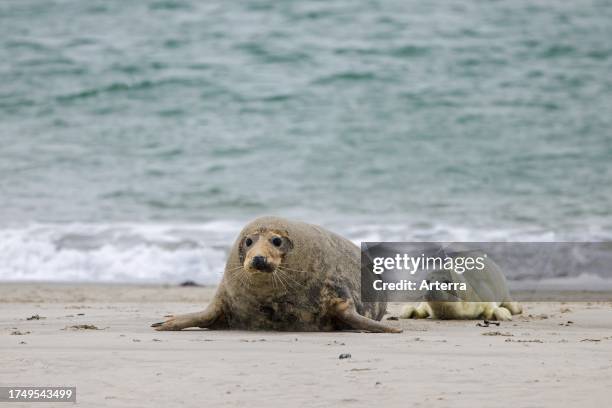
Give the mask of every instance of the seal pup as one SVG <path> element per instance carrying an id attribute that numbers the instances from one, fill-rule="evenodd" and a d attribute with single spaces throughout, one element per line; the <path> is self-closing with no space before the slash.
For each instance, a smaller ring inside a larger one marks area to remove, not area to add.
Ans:
<path id="1" fill-rule="evenodd" d="M 355 330 L 373 332 L 400 333 L 400 329 L 379 323 L 386 310 L 386 302 L 362 302 L 360 290 L 360 249 L 347 239 L 317 226 L 275 217 L 262 217 L 251 222 L 241 231 L 230 252 L 222 280 L 211 302 L 204 311 L 170 317 L 167 321 L 151 325 L 157 330 L 180 330 L 190 327 L 217 329 L 298 331 L 318 331 Z"/>
<path id="2" fill-rule="evenodd" d="M 406 319 L 411 318 L 456 319 L 481 319 L 507 321 L 512 319 L 512 315 L 522 314 L 522 306 L 511 299 L 506 280 L 499 266 L 489 258 L 484 257 L 484 268 L 480 270 L 469 270 L 462 273 L 458 273 L 451 269 L 442 269 L 431 272 L 428 277 L 428 282 L 453 283 L 465 283 L 466 291 L 431 289 L 425 295 L 425 302 L 420 303 L 416 308 L 411 305 L 405 305 L 400 314 L 400 318 Z"/>
<path id="3" fill-rule="evenodd" d="M 417 319 L 431 317 L 432 319 L 453 320 L 475 320 L 480 319 L 505 321 L 512 320 L 512 315 L 514 315 L 522 313 L 522 307 L 517 302 L 441 302 L 430 301 L 426 302 L 421 302 L 416 308 L 411 305 L 404 306 L 399 318 L 406 319 L 412 318 Z"/>

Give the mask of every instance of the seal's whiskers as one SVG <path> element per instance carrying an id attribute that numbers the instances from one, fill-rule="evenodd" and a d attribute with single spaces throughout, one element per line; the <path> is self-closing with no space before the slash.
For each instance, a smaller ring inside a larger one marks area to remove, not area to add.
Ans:
<path id="1" fill-rule="evenodd" d="M 288 288 L 286 280 L 283 278 L 282 277 L 278 270 L 276 270 L 273 272 L 273 276 L 277 277 L 279 281 L 282 285 L 284 290 L 288 292 Z"/>
<path id="2" fill-rule="evenodd" d="M 226 282 L 229 284 L 238 283 L 242 286 L 245 287 L 251 284 L 251 279 L 247 272 L 243 269 L 238 269 L 235 273 L 230 276 L 229 275 L 229 280 Z"/>
<path id="3" fill-rule="evenodd" d="M 306 286 L 298 281 L 290 275 L 290 274 L 284 267 L 280 267 L 280 266 L 275 269 L 279 272 L 279 275 L 281 275 L 285 278 L 291 281 L 295 284 L 301 287 L 305 288 Z"/>

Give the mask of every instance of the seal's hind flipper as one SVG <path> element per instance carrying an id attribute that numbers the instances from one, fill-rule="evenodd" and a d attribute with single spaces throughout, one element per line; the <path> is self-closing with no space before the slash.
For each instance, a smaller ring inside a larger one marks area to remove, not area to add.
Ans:
<path id="1" fill-rule="evenodd" d="M 503 301 L 500 306 L 505 308 L 509 310 L 513 316 L 514 315 L 521 314 L 522 312 L 522 307 L 520 303 L 512 301 Z"/>
<path id="2" fill-rule="evenodd" d="M 393 327 L 387 326 L 379 322 L 358 314 L 354 307 L 350 305 L 348 301 L 344 300 L 341 300 L 333 306 L 333 314 L 336 319 L 347 325 L 352 329 L 380 333 L 401 333 L 403 330 Z"/>
<path id="3" fill-rule="evenodd" d="M 205 311 L 174 316 L 164 322 L 160 322 L 152 324 L 151 327 L 158 331 L 174 331 L 192 327 L 208 328 L 214 325 L 219 326 L 216 323 L 222 320 L 223 314 L 222 308 L 218 304 L 218 303 L 214 301 L 204 310 Z"/>
<path id="4" fill-rule="evenodd" d="M 429 305 L 427 302 L 421 302 L 416 308 L 411 305 L 407 305 L 403 308 L 399 317 L 402 319 L 411 319 L 409 318 L 418 319 L 423 319 L 429 317 L 433 314 Z"/>

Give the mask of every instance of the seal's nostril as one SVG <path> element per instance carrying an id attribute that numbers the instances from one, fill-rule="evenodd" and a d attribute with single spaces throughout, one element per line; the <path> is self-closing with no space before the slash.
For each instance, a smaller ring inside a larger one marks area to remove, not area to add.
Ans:
<path id="1" fill-rule="evenodd" d="M 259 270 L 263 270 L 267 269 L 267 261 L 266 257 L 262 256 L 254 256 L 252 260 L 252 265 L 255 269 Z"/>

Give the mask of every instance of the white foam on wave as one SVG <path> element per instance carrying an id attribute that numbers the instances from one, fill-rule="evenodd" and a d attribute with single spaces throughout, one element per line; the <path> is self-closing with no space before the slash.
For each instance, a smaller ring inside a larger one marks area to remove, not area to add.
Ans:
<path id="1" fill-rule="evenodd" d="M 361 242 L 425 242 L 429 241 L 442 242 L 553 242 L 568 238 L 555 233 L 549 230 L 534 228 L 529 230 L 518 228 L 496 229 L 486 228 L 472 228 L 439 224 L 425 225 L 391 224 L 387 225 L 373 224 L 348 225 L 343 228 L 347 237 L 357 244 Z"/>
<path id="2" fill-rule="evenodd" d="M 223 271 L 227 252 L 241 226 L 233 223 L 212 223 L 199 225 L 91 225 L 81 224 L 59 225 L 36 225 L 23 228 L 0 229 L 0 280 L 16 281 L 82 281 L 105 282 L 175 282 L 190 279 L 206 284 L 217 283 Z"/>
<path id="3" fill-rule="evenodd" d="M 29 226 L 0 228 L 0 281 L 65 281 L 174 283 L 189 279 L 205 284 L 217 284 L 223 272 L 227 254 L 236 237 L 243 225 L 242 221 L 223 220 L 206 223 L 190 224 L 34 224 Z M 438 225 L 371 224 L 346 221 L 342 224 L 332 224 L 326 226 L 347 237 L 358 245 L 363 241 L 437 241 L 450 242 L 473 241 L 548 241 L 555 236 L 545 231 L 484 231 Z"/>

